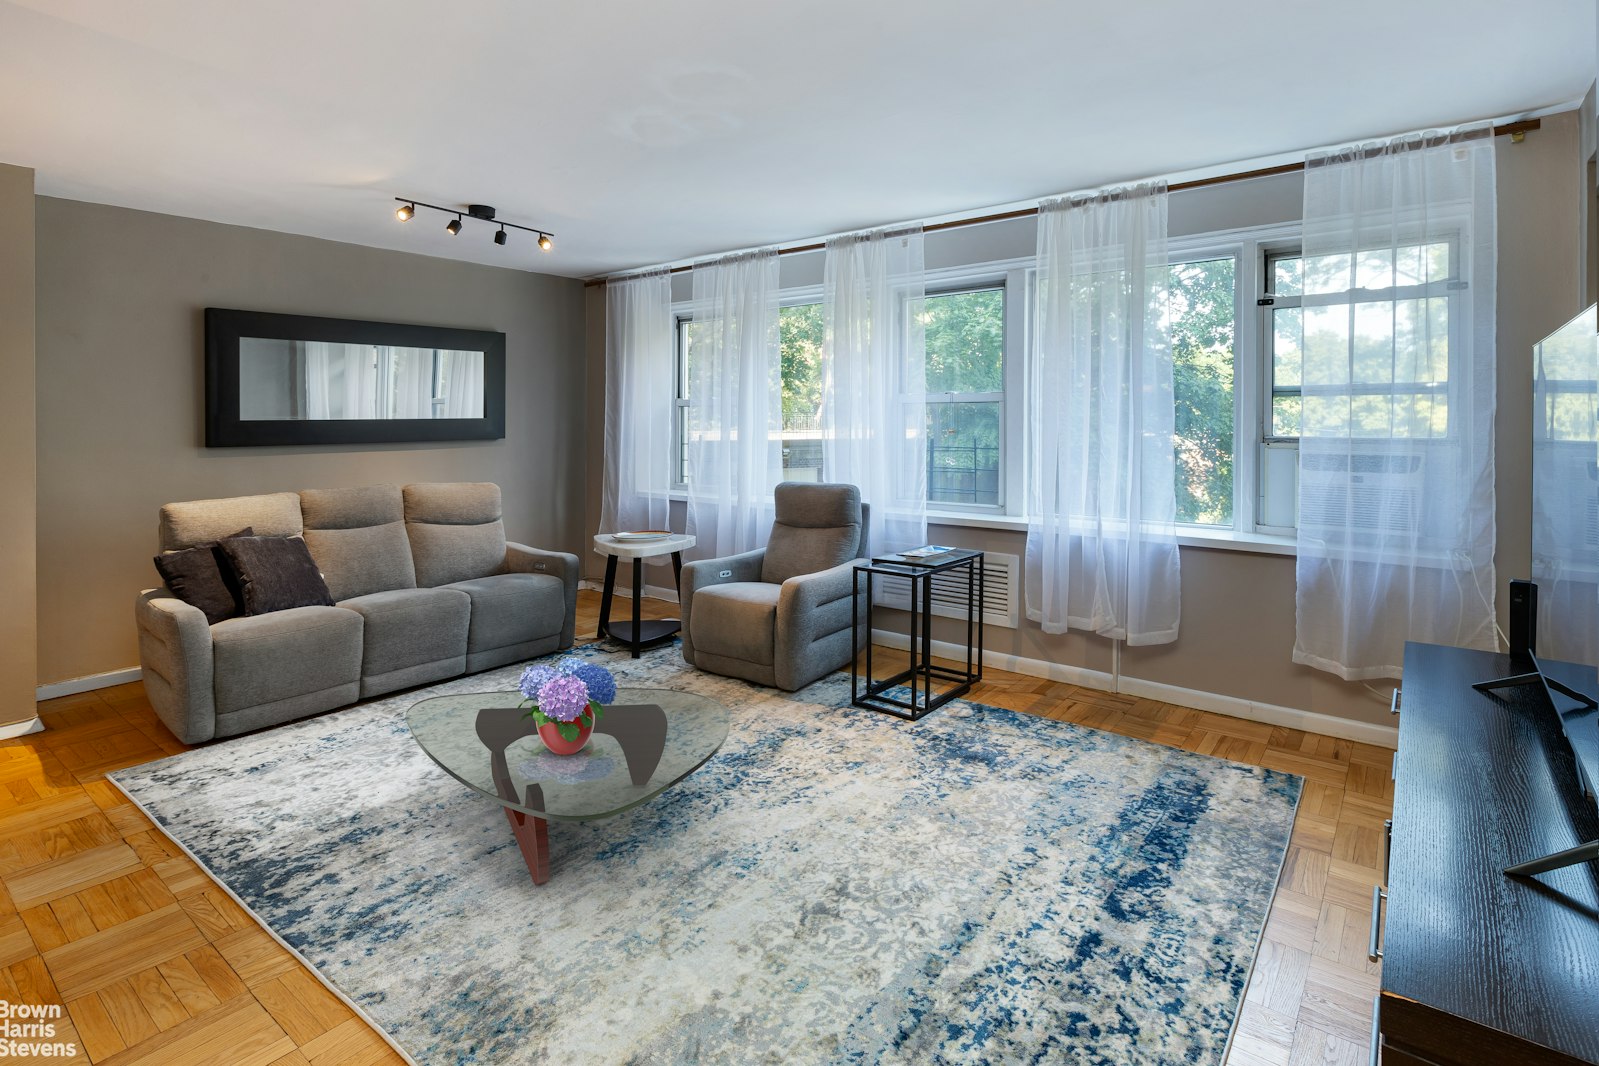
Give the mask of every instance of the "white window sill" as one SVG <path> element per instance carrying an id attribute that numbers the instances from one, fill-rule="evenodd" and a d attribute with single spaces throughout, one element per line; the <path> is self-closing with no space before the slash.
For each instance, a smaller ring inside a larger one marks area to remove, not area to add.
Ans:
<path id="1" fill-rule="evenodd" d="M 1179 546 L 1274 555 L 1293 556 L 1297 554 L 1296 537 L 1179 525 L 1176 538 Z M 930 511 L 927 518 L 930 526 L 989 529 L 1026 532 L 1029 523 L 1026 518 L 1018 516 Z"/>

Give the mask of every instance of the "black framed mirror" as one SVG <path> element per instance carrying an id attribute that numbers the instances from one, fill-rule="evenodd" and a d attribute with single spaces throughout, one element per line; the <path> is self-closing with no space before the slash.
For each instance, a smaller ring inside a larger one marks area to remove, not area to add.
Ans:
<path id="1" fill-rule="evenodd" d="M 205 446 L 212 447 L 418 442 L 501 439 L 505 428 L 505 335 L 499 332 L 205 308 Z"/>

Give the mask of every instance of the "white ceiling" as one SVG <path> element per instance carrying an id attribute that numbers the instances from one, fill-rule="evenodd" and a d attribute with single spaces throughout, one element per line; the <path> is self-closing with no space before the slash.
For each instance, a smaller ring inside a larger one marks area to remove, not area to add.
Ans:
<path id="1" fill-rule="evenodd" d="M 271 0 L 0 0 L 0 161 L 35 168 L 40 193 L 480 262 L 577 276 L 993 205 L 1389 133 L 1523 112 L 1579 99 L 1596 74 L 1595 0 L 1540 0 L 1535 5 L 1471 0 L 1099 1 L 846 0 L 535 3 L 524 0 Z M 401 227 L 391 214 L 397 194 L 444 204 L 493 203 L 504 218 L 554 231 L 556 250 L 544 255 L 521 233 L 500 249 L 480 222 L 451 239 L 433 212 Z"/>

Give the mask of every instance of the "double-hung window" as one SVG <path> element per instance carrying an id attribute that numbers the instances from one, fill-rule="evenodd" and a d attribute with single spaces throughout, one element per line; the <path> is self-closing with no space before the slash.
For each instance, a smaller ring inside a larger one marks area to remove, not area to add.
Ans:
<path id="1" fill-rule="evenodd" d="M 1459 386 L 1453 367 L 1455 304 L 1465 286 L 1453 274 L 1456 252 L 1451 241 L 1430 240 L 1339 255 L 1305 257 L 1294 251 L 1267 255 L 1264 272 L 1270 284 L 1263 299 L 1262 524 L 1288 528 L 1305 521 L 1382 532 L 1385 524 L 1408 525 L 1407 513 L 1423 508 L 1419 487 L 1422 459 L 1411 449 L 1387 448 L 1383 441 L 1448 441 L 1457 433 L 1452 417 Z M 1317 456 L 1315 463 L 1341 465 L 1337 470 L 1306 469 L 1297 452 L 1300 434 L 1347 435 L 1356 442 L 1348 456 Z M 1307 353 L 1321 374 L 1304 372 Z M 1324 508 L 1316 485 L 1328 481 Z M 1299 513 L 1295 502 L 1316 512 Z"/>
<path id="2" fill-rule="evenodd" d="M 1004 503 L 1003 464 L 1005 441 L 1006 288 L 997 286 L 931 293 L 925 298 L 922 316 L 926 350 L 926 467 L 928 504 L 935 510 L 949 507 L 999 509 Z"/>
<path id="3" fill-rule="evenodd" d="M 1166 325 L 1173 358 L 1174 440 L 1176 476 L 1176 518 L 1179 523 L 1227 528 L 1235 525 L 1235 401 L 1238 254 L 1207 254 L 1174 262 L 1169 267 Z"/>
<path id="4" fill-rule="evenodd" d="M 779 336 L 781 379 L 781 431 L 783 479 L 794 481 L 823 481 L 820 411 L 823 382 L 822 359 L 823 323 L 821 303 L 813 299 L 808 302 L 785 303 L 779 311 Z M 688 476 L 688 422 L 690 370 L 694 356 L 695 324 L 691 316 L 683 313 L 676 318 L 675 463 L 674 488 L 685 488 Z"/>

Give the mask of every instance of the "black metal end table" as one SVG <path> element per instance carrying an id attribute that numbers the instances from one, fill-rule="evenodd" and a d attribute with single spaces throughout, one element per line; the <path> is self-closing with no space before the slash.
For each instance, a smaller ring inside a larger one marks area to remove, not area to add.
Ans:
<path id="1" fill-rule="evenodd" d="M 853 574 L 852 647 L 860 647 L 859 632 L 863 612 L 860 608 L 863 591 L 865 599 L 864 618 L 867 633 L 864 685 L 859 654 L 851 660 L 851 704 L 914 722 L 965 693 L 982 678 L 984 577 L 983 551 L 962 549 L 953 550 L 915 559 L 895 554 L 874 558 L 868 563 L 857 564 Z M 890 577 L 907 579 L 910 601 L 910 658 L 908 668 L 882 680 L 873 680 L 872 624 L 875 580 Z M 935 665 L 932 660 L 933 577 L 964 569 L 966 580 L 965 670 Z M 899 686 L 909 686 L 909 700 L 889 693 Z M 954 683 L 951 688 L 934 694 L 934 682 Z"/>

